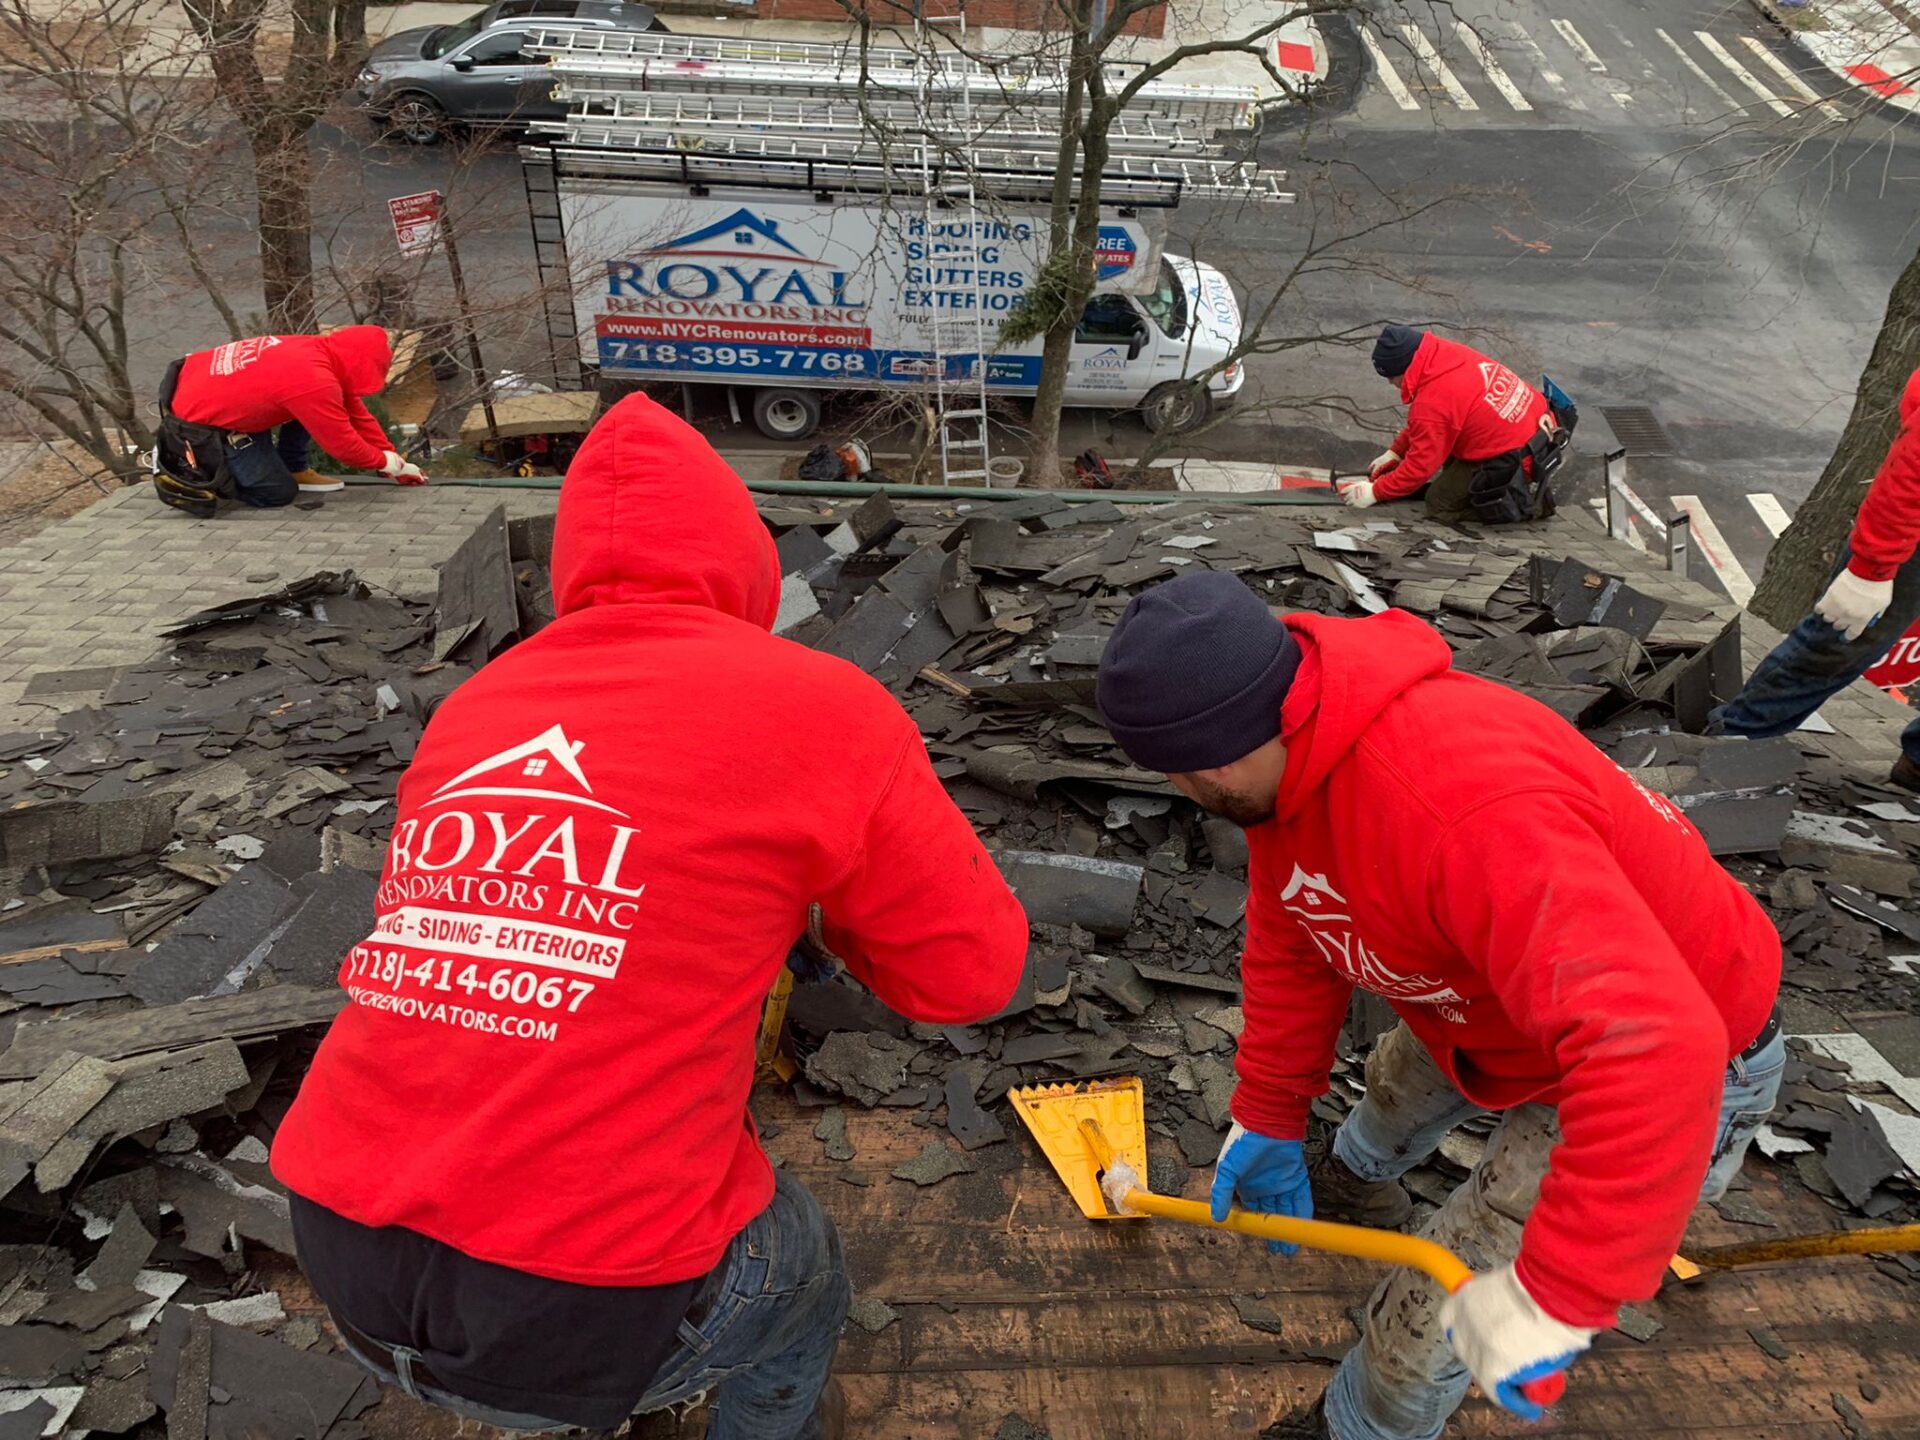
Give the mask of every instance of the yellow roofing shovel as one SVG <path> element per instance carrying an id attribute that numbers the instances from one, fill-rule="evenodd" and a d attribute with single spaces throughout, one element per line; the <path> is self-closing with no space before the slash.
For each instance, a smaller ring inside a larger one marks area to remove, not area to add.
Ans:
<path id="1" fill-rule="evenodd" d="M 1445 1247 L 1419 1237 L 1351 1225 L 1257 1214 L 1233 1207 L 1224 1221 L 1214 1221 L 1208 1204 L 1152 1194 L 1144 1187 L 1147 1166 L 1143 1084 L 1137 1076 L 1098 1082 L 1021 1087 L 1011 1090 L 1008 1097 L 1086 1217 L 1105 1221 L 1157 1217 L 1419 1269 L 1451 1293 L 1473 1277 L 1469 1267 Z M 1528 1398 L 1541 1405 L 1554 1404 L 1565 1392 L 1565 1375 L 1556 1373 L 1522 1387 Z"/>

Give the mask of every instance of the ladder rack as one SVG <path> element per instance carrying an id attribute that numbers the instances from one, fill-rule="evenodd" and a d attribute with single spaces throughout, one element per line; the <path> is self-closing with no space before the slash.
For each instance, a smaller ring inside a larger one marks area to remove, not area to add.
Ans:
<path id="1" fill-rule="evenodd" d="M 636 145 L 627 132 L 599 132 L 590 121 L 568 120 L 554 146 L 570 175 L 608 180 L 661 181 L 692 186 L 738 186 L 817 193 L 899 194 L 918 152 L 906 147 L 890 155 L 858 160 L 771 153 L 753 154 Z M 1165 161 L 1130 158 L 1114 159 L 1103 174 L 1102 204 L 1150 208 L 1176 207 L 1184 198 L 1287 203 L 1294 197 L 1279 188 L 1285 172 L 1255 170 L 1223 160 Z M 1053 171 L 1032 169 L 1024 152 L 1017 168 L 997 170 L 975 153 L 967 164 L 945 160 L 929 165 L 930 183 L 943 195 L 968 182 L 970 170 L 983 198 L 1009 203 L 1048 203 L 1052 197 Z"/>

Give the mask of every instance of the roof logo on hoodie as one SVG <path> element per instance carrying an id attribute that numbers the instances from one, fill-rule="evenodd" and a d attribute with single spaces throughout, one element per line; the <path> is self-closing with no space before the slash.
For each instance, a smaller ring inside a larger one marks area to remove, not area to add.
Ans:
<path id="1" fill-rule="evenodd" d="M 1281 894 L 1282 905 L 1293 915 L 1331 967 L 1356 986 L 1388 999 L 1435 1005 L 1451 1023 L 1462 1023 L 1462 1016 L 1451 1007 L 1462 998 L 1453 988 L 1437 977 L 1402 974 L 1388 967 L 1353 929 L 1348 902 L 1329 882 L 1326 873 L 1310 874 L 1296 861 L 1291 878 Z"/>
<path id="2" fill-rule="evenodd" d="M 624 817 L 628 813 L 591 797 L 591 785 L 577 759 L 585 743 L 569 740 L 558 722 L 531 739 L 479 761 L 442 784 L 424 804 L 432 805 L 470 796 L 511 796 L 554 800 L 588 807 Z M 569 778 L 585 795 L 544 787 Z M 486 778 L 490 783 L 468 784 Z"/>
<path id="3" fill-rule="evenodd" d="M 282 343 L 279 336 L 262 336 L 230 342 L 214 349 L 210 363 L 210 372 L 216 376 L 227 376 L 239 372 L 269 349 Z"/>

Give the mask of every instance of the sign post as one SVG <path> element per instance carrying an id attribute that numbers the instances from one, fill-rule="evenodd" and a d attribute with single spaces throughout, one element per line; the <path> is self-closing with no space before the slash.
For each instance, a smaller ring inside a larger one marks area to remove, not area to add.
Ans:
<path id="1" fill-rule="evenodd" d="M 438 246 L 444 247 L 467 341 L 490 441 L 498 442 L 499 433 L 492 401 L 492 383 L 484 363 L 458 253 L 451 219 L 439 191 L 429 191 L 391 198 L 387 204 L 400 253 L 407 258 L 429 254 Z"/>

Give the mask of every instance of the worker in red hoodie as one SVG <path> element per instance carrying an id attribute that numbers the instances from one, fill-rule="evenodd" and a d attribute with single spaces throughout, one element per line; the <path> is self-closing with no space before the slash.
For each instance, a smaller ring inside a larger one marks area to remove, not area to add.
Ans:
<path id="1" fill-rule="evenodd" d="M 1406 424 L 1389 448 L 1370 463 L 1368 479 L 1338 482 L 1339 493 L 1346 504 L 1362 508 L 1426 491 L 1428 513 L 1441 520 L 1530 518 L 1530 514 L 1499 513 L 1497 495 L 1517 486 L 1524 492 L 1533 471 L 1565 446 L 1565 431 L 1543 395 L 1505 366 L 1467 346 L 1405 325 L 1387 325 L 1376 342 L 1372 358 L 1376 373 L 1397 383 L 1408 411 Z M 1520 508 L 1550 514 L 1529 494 Z"/>
<path id="2" fill-rule="evenodd" d="M 1100 662 L 1097 703 L 1118 743 L 1204 808 L 1246 827 L 1251 859 L 1238 1087 L 1210 1198 L 1216 1219 L 1236 1200 L 1248 1210 L 1391 1226 L 1411 1208 L 1398 1177 L 1431 1155 L 1452 1126 L 1488 1110 L 1501 1113 L 1483 1159 L 1422 1232 L 1461 1255 L 1477 1274 L 1450 1298 L 1419 1271 L 1398 1269 L 1373 1296 L 1364 1334 L 1319 1402 L 1280 1433 L 1350 1440 L 1436 1440 L 1473 1378 L 1501 1406 L 1535 1418 L 1540 1408 L 1523 1387 L 1564 1370 L 1626 1302 L 1653 1296 L 1697 1201 L 1724 1191 L 1776 1094 L 1785 1060 L 1775 1005 L 1782 951 L 1772 924 L 1673 805 L 1639 785 L 1553 712 L 1515 691 L 1454 671 L 1444 638 L 1399 610 L 1351 621 L 1297 613 L 1280 622 L 1236 576 L 1199 571 L 1141 593 L 1126 609 Z M 1314 1164 L 1304 1154 L 1310 1104 L 1324 1091 L 1354 987 L 1382 997 L 1401 1018 L 1368 1058 L 1366 1095 Z"/>
<path id="3" fill-rule="evenodd" d="M 1873 666 L 1920 617 L 1920 431 L 1920 369 L 1908 380 L 1900 403 L 1899 430 L 1862 503 L 1831 580 L 1810 614 L 1759 664 L 1738 696 L 1714 714 L 1715 729 L 1722 733 L 1758 738 L 1787 734 Z M 1920 717 L 1906 725 L 1890 782 L 1920 792 Z"/>
<path id="4" fill-rule="evenodd" d="M 311 469 L 310 441 L 316 441 L 341 464 L 386 475 L 405 485 L 425 483 L 427 475 L 400 455 L 362 399 L 380 392 L 387 383 L 394 356 L 388 332 L 375 325 L 352 325 L 321 335 L 257 336 L 188 355 L 169 369 L 159 394 L 163 426 L 155 479 L 163 500 L 196 514 L 212 514 L 215 500 L 225 495 L 257 508 L 289 505 L 298 495 L 342 490 L 344 485 Z M 169 436 L 169 419 L 182 434 Z M 193 465 L 181 464 L 190 452 Z"/>
<path id="5" fill-rule="evenodd" d="M 353 1353 L 383 1379 L 468 1417 L 509 1428 L 617 1427 L 631 1414 L 711 1396 L 709 1440 L 812 1440 L 841 1433 L 827 1373 L 851 1296 L 837 1235 L 803 1185 L 768 1164 L 747 1107 L 761 1004 L 816 903 L 825 947 L 900 1014 L 927 1023 L 973 1023 L 1003 1008 L 1020 978 L 1029 935 L 1021 908 L 934 774 L 916 726 L 881 686 L 845 662 L 770 635 L 782 585 L 773 542 L 742 483 L 694 430 L 638 394 L 598 421 L 562 486 L 551 564 L 556 621 L 487 666 L 440 704 L 403 779 L 371 935 L 347 954 L 340 975 L 350 1001 L 324 1040 L 272 1148 L 273 1171 L 290 1188 L 300 1261 Z"/>

